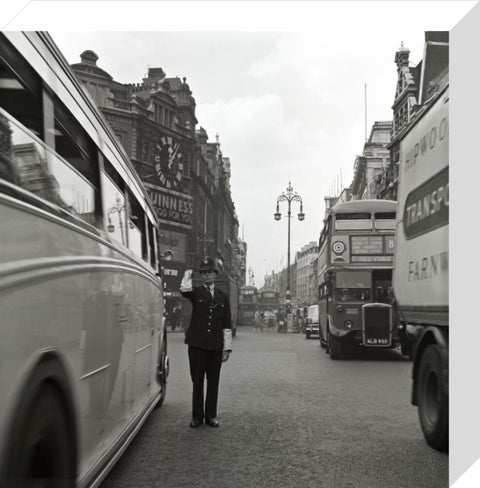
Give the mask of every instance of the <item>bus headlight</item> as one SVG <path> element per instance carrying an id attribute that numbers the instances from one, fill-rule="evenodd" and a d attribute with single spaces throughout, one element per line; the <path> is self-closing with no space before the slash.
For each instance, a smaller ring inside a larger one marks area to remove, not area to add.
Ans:
<path id="1" fill-rule="evenodd" d="M 353 322 L 351 320 L 347 320 L 344 322 L 344 326 L 348 329 L 351 329 L 353 325 Z"/>
<path id="2" fill-rule="evenodd" d="M 339 313 L 343 312 L 344 309 L 343 308 L 341 305 L 337 305 L 337 308 L 336 308 L 338 312 L 341 312 Z"/>

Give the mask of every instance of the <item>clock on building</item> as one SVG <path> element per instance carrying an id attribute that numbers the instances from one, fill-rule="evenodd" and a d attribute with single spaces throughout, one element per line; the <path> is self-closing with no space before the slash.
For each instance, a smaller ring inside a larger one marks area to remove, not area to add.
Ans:
<path id="1" fill-rule="evenodd" d="M 179 143 L 174 141 L 170 136 L 165 136 L 160 139 L 160 143 L 155 145 L 152 150 L 153 163 L 157 174 L 162 185 L 169 189 L 173 189 L 178 187 L 182 179 L 183 167 L 182 157 Z"/>

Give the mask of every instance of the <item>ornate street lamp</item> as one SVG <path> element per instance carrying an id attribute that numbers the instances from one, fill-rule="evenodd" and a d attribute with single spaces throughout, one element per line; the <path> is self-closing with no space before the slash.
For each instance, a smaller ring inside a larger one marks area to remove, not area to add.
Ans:
<path id="1" fill-rule="evenodd" d="M 277 199 L 276 211 L 274 214 L 274 219 L 278 221 L 281 219 L 281 214 L 279 210 L 279 203 L 285 200 L 288 204 L 288 241 L 287 264 L 287 280 L 286 297 L 286 301 L 289 306 L 290 303 L 290 230 L 291 208 L 291 202 L 300 202 L 300 212 L 298 213 L 298 217 L 299 221 L 303 221 L 305 217 L 303 210 L 303 204 L 301 196 L 294 192 L 290 182 L 289 183 L 286 193 L 284 191 Z"/>

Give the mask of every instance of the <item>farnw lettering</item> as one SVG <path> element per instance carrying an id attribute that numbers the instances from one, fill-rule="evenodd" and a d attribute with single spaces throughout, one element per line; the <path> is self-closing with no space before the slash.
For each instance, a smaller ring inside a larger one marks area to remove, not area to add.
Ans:
<path id="1" fill-rule="evenodd" d="M 447 251 L 441 253 L 409 262 L 408 279 L 409 282 L 422 280 L 426 280 L 438 277 L 440 274 L 448 273 L 449 257 Z"/>

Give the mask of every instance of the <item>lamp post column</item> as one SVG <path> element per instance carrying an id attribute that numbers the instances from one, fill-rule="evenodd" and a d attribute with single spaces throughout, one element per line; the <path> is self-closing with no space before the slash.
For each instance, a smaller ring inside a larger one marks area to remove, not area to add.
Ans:
<path id="1" fill-rule="evenodd" d="M 290 278 L 290 230 L 291 208 L 291 200 L 288 200 L 288 238 L 287 259 L 287 282 L 286 297 L 289 301 L 290 299 L 290 287 L 291 283 Z"/>
<path id="2" fill-rule="evenodd" d="M 274 213 L 274 220 L 281 220 L 281 214 L 279 210 L 279 203 L 282 201 L 286 201 L 288 204 L 288 216 L 287 214 L 288 221 L 287 226 L 288 230 L 287 249 L 287 277 L 286 298 L 287 304 L 289 307 L 290 295 L 290 249 L 290 236 L 291 232 L 290 228 L 291 212 L 291 202 L 295 201 L 300 203 L 300 211 L 298 215 L 298 219 L 303 222 L 305 215 L 303 212 L 303 204 L 301 196 L 296 193 L 293 193 L 293 189 L 290 182 L 289 183 L 286 193 L 282 193 L 277 199 L 276 213 Z"/>

